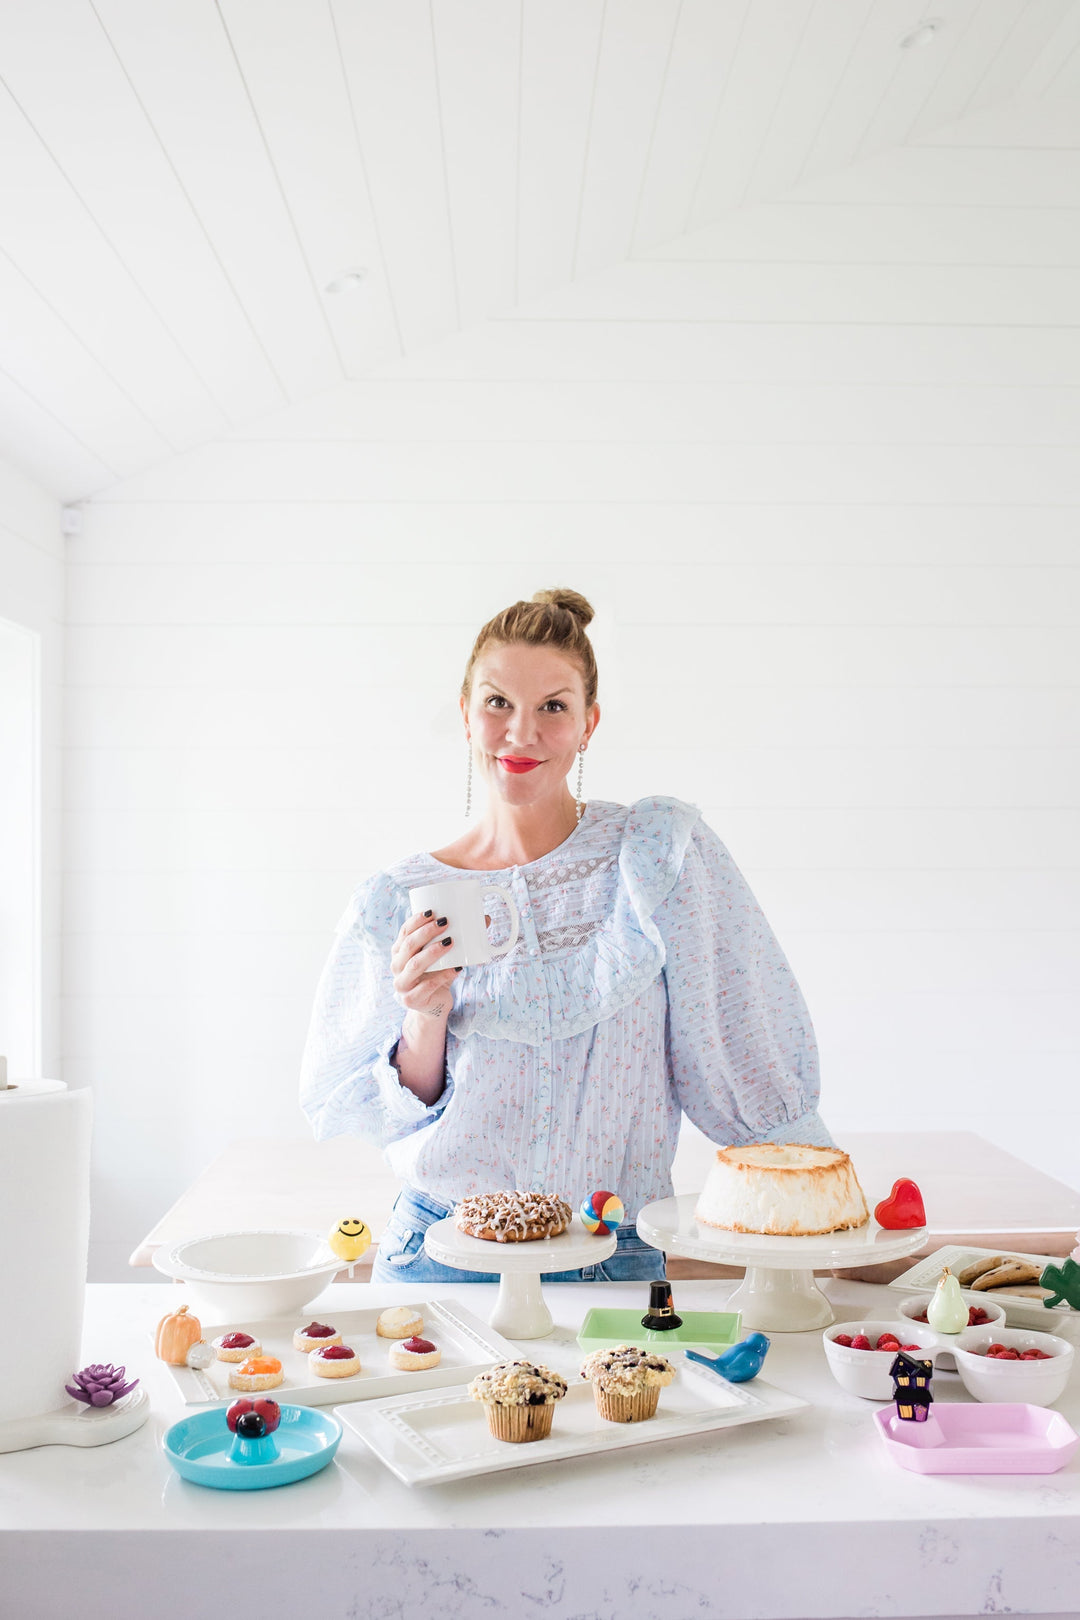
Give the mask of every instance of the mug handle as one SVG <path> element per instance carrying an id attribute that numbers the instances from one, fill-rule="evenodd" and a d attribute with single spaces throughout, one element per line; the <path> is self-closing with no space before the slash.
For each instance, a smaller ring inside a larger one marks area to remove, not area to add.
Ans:
<path id="1" fill-rule="evenodd" d="M 484 897 L 490 894 L 497 894 L 503 899 L 510 913 L 511 919 L 511 932 L 508 941 L 503 945 L 496 947 L 489 945 L 492 957 L 500 957 L 508 953 L 517 942 L 519 935 L 519 913 L 513 897 L 509 890 L 497 885 L 489 885 L 484 890 Z"/>

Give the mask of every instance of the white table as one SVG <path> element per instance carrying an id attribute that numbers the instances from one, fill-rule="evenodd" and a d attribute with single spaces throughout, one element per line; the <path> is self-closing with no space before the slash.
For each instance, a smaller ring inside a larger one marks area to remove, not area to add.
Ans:
<path id="1" fill-rule="evenodd" d="M 812 1409 L 789 1420 L 418 1491 L 399 1484 L 348 1430 L 334 1465 L 308 1481 L 276 1491 L 224 1494 L 189 1485 L 173 1474 L 159 1449 L 160 1434 L 183 1412 L 166 1370 L 153 1359 L 148 1334 L 161 1311 L 162 1292 L 152 1285 L 100 1285 L 89 1289 L 85 1360 L 123 1360 L 147 1382 L 155 1410 L 144 1430 L 99 1452 L 51 1448 L 0 1457 L 0 1613 L 23 1620 L 188 1620 L 212 1613 L 234 1620 L 414 1616 L 419 1620 L 519 1619 L 688 1620 L 885 1615 L 1066 1614 L 1077 1611 L 1080 1588 L 1080 1458 L 1056 1476 L 923 1478 L 900 1470 L 886 1457 L 870 1421 L 873 1406 L 843 1393 L 830 1378 L 817 1334 L 776 1336 L 764 1372 L 769 1381 L 813 1401 Z M 567 1371 L 579 1364 L 574 1335 L 586 1309 L 597 1302 L 645 1309 L 645 1286 L 549 1285 L 557 1333 L 524 1349 Z M 893 1314 L 897 1293 L 838 1278 L 824 1284 L 841 1317 Z M 496 1288 L 463 1284 L 454 1289 L 363 1288 L 363 1303 L 381 1305 L 455 1291 L 486 1317 Z M 674 1286 L 677 1306 L 720 1309 L 734 1283 L 685 1281 Z M 357 1306 L 358 1285 L 337 1285 L 319 1301 L 319 1315 Z M 1058 1408 L 1080 1427 L 1080 1379 L 1075 1378 Z M 966 1398 L 950 1381 L 948 1399 Z"/>
<path id="2" fill-rule="evenodd" d="M 379 1241 L 400 1185 L 376 1147 L 348 1136 L 317 1143 L 309 1138 L 250 1138 L 234 1140 L 179 1198 L 135 1248 L 129 1264 L 149 1267 L 154 1249 L 208 1233 L 250 1228 L 298 1227 L 326 1231 L 346 1214 L 360 1214 Z M 1080 1193 L 970 1132 L 844 1133 L 841 1145 L 850 1152 L 866 1192 L 874 1202 L 902 1175 L 917 1180 L 923 1190 L 933 1246 L 959 1241 L 1063 1255 L 1072 1249 L 1080 1223 Z M 675 1194 L 698 1192 L 715 1153 L 714 1146 L 685 1119 L 672 1172 Z M 729 1267 L 721 1271 L 694 1261 L 674 1260 L 668 1270 L 673 1277 L 741 1274 Z M 363 1282 L 369 1278 L 371 1251 L 356 1273 Z"/>

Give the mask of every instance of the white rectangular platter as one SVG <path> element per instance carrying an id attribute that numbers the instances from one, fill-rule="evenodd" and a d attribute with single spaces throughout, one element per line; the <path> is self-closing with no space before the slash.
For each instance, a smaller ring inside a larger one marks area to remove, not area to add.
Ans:
<path id="1" fill-rule="evenodd" d="M 483 1406 L 469 1399 L 464 1384 L 433 1396 L 407 1395 L 340 1410 L 337 1414 L 399 1479 L 410 1486 L 447 1483 L 467 1477 L 604 1452 L 786 1416 L 806 1408 L 809 1403 L 756 1379 L 746 1387 L 733 1385 L 674 1351 L 669 1358 L 679 1371 L 675 1381 L 662 1391 L 654 1419 L 622 1425 L 598 1417 L 590 1383 L 574 1383 L 556 1407 L 551 1435 L 542 1441 L 506 1443 L 491 1438 Z"/>
<path id="2" fill-rule="evenodd" d="M 890 1283 L 889 1287 L 906 1293 L 934 1291 L 945 1265 L 956 1273 L 978 1260 L 1001 1254 L 1003 1258 L 1015 1258 L 1030 1261 L 1041 1269 L 1050 1264 L 1061 1265 L 1061 1258 L 1034 1255 L 1013 1250 L 1006 1251 L 949 1245 L 922 1259 Z M 1006 1310 L 1006 1324 L 1054 1333 L 1071 1319 L 1075 1322 L 1080 1315 L 1067 1304 L 1047 1309 L 1040 1300 L 1011 1294 L 1007 1287 L 971 1293 L 972 1299 L 983 1298 L 1000 1304 Z"/>
<path id="3" fill-rule="evenodd" d="M 310 1372 L 306 1353 L 292 1349 L 292 1332 L 312 1320 L 309 1316 L 203 1326 L 208 1341 L 229 1332 L 242 1331 L 255 1337 L 265 1354 L 280 1358 L 285 1375 L 283 1383 L 267 1393 L 275 1399 L 308 1406 L 330 1405 L 460 1384 L 497 1361 L 517 1357 L 517 1349 L 453 1298 L 442 1298 L 413 1307 L 424 1319 L 423 1335 L 440 1348 L 443 1358 L 436 1368 L 404 1373 L 392 1367 L 387 1355 L 394 1342 L 376 1334 L 377 1309 L 334 1312 L 328 1319 L 361 1358 L 361 1372 L 346 1378 L 322 1378 Z M 186 1405 L 198 1405 L 233 1400 L 238 1394 L 227 1382 L 231 1364 L 216 1361 L 205 1371 L 172 1366 L 168 1368 Z"/>

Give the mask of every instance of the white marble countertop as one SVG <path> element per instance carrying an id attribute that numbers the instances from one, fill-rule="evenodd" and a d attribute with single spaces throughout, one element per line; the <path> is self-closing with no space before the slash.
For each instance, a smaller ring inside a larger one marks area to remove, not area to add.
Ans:
<path id="1" fill-rule="evenodd" d="M 85 1584 L 96 1568 L 97 1596 L 79 1597 L 80 1620 L 147 1612 L 191 1619 L 191 1579 L 213 1580 L 232 1620 L 309 1608 L 314 1582 L 319 1620 L 403 1613 L 422 1603 L 451 1618 L 525 1612 L 592 1620 L 696 1616 L 954 1615 L 994 1612 L 1061 1614 L 1074 1610 L 1080 1586 L 1080 1458 L 1051 1476 L 920 1476 L 901 1470 L 885 1454 L 870 1418 L 876 1406 L 840 1391 L 828 1371 L 818 1334 L 775 1335 L 763 1377 L 813 1404 L 794 1418 L 423 1489 L 402 1486 L 348 1429 L 331 1467 L 296 1486 L 252 1493 L 208 1491 L 176 1477 L 161 1452 L 161 1434 L 186 1411 L 151 1347 L 152 1326 L 179 1295 L 155 1285 L 100 1285 L 88 1289 L 84 1360 L 123 1361 L 142 1378 L 152 1401 L 152 1418 L 136 1435 L 97 1450 L 50 1447 L 0 1457 L 0 1563 L 13 1614 L 43 1617 L 70 1613 L 71 1580 Z M 554 1285 L 544 1289 L 558 1327 L 552 1336 L 521 1348 L 562 1371 L 577 1371 L 576 1329 L 590 1305 L 646 1306 L 645 1284 Z M 824 1284 L 840 1317 L 893 1316 L 899 1295 L 883 1288 L 834 1278 Z M 365 1306 L 455 1294 L 486 1318 L 495 1287 L 462 1285 L 427 1289 L 364 1288 Z M 676 1304 L 685 1309 L 722 1308 L 733 1282 L 677 1283 Z M 320 1315 L 357 1306 L 357 1286 L 336 1285 L 317 1303 Z M 1057 1408 L 1080 1428 L 1080 1379 L 1076 1375 Z M 968 1400 L 957 1380 L 938 1380 L 938 1399 Z M 660 1601 L 666 1584 L 683 1594 L 673 1607 Z M 187 1605 L 169 1596 L 177 1569 Z M 115 1606 L 121 1587 L 133 1606 Z"/>

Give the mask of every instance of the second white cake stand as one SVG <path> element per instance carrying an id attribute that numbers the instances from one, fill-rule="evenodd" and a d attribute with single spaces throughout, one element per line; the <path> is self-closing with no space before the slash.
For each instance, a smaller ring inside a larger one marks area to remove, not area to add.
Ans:
<path id="1" fill-rule="evenodd" d="M 715 1264 L 740 1265 L 746 1268 L 744 1279 L 727 1302 L 727 1309 L 741 1311 L 743 1328 L 768 1331 L 793 1332 L 826 1327 L 836 1319 L 830 1304 L 815 1282 L 814 1269 L 861 1267 L 905 1257 L 922 1247 L 928 1234 L 925 1227 L 902 1230 L 885 1230 L 872 1219 L 863 1228 L 811 1237 L 776 1237 L 728 1232 L 698 1224 L 694 1217 L 697 1194 L 687 1194 L 652 1203 L 637 1214 L 637 1232 L 646 1242 L 667 1252 Z"/>
<path id="2" fill-rule="evenodd" d="M 556 1237 L 527 1242 L 499 1243 L 470 1237 L 457 1229 L 451 1216 L 430 1226 L 425 1233 L 424 1248 L 434 1261 L 456 1269 L 500 1274 L 500 1289 L 489 1323 L 506 1338 L 519 1340 L 544 1337 L 552 1331 L 554 1321 L 543 1297 L 540 1278 L 542 1273 L 564 1271 L 601 1263 L 616 1250 L 616 1235 L 596 1236 L 587 1233 L 575 1215 L 568 1230 Z"/>

